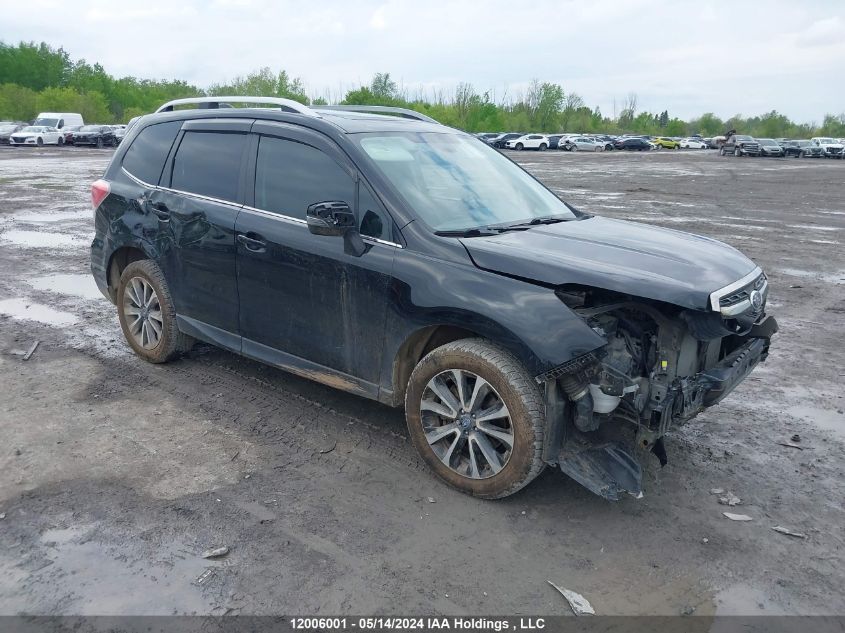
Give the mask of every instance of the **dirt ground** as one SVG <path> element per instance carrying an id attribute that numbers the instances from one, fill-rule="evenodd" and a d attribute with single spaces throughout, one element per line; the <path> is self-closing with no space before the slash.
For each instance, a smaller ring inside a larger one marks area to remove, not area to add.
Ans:
<path id="1" fill-rule="evenodd" d="M 109 160 L 109 150 L 0 149 L 0 601 L 1 614 L 568 614 L 568 605 L 546 580 L 586 595 L 599 614 L 845 614 L 845 515 L 843 511 L 845 330 L 845 161 L 719 157 L 714 151 L 634 153 L 518 153 L 511 155 L 571 203 L 595 214 L 638 220 L 715 237 L 743 250 L 768 272 L 772 290 L 769 308 L 782 325 L 767 362 L 723 402 L 668 438 L 669 466 L 649 466 L 644 497 L 611 504 L 588 492 L 551 468 L 524 491 L 501 502 L 484 502 L 453 492 L 430 476 L 408 440 L 402 412 L 341 393 L 205 345 L 166 367 L 149 365 L 132 355 L 123 341 L 114 308 L 97 291 L 88 273 L 88 246 L 92 233 L 89 187 Z M 710 488 L 722 487 L 743 499 L 734 511 L 754 517 L 750 523 L 731 522 Z M 200 558 L 203 549 L 226 545 L 232 552 L 215 561 Z M 807 535 L 803 540 L 774 532 L 778 524 Z M 781 445 L 798 433 L 801 450 Z M 22 356 L 36 340 L 41 342 L 28 361 Z"/>

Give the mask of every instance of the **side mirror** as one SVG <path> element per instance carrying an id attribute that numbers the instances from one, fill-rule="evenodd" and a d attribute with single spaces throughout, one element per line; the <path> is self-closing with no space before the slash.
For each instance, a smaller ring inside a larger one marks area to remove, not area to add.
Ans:
<path id="1" fill-rule="evenodd" d="M 313 204 L 307 207 L 306 218 L 309 230 L 312 234 L 328 236 L 341 236 L 351 229 L 355 229 L 355 218 L 347 203 L 340 201 L 328 201 Z"/>
<path id="2" fill-rule="evenodd" d="M 344 240 L 344 252 L 348 255 L 359 257 L 368 250 L 368 246 L 363 240 L 357 228 L 355 218 L 347 203 L 342 201 L 328 201 L 313 204 L 308 207 L 306 213 L 307 224 L 310 232 L 315 235 L 332 236 L 342 236 Z"/>

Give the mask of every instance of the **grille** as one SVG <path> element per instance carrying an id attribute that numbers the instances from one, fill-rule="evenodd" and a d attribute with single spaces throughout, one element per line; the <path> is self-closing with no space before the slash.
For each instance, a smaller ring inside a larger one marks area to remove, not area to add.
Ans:
<path id="1" fill-rule="evenodd" d="M 725 308 L 733 306 L 749 299 L 750 293 L 754 290 L 762 291 L 765 288 L 767 280 L 765 273 L 761 273 L 755 280 L 743 288 L 731 294 L 720 299 L 720 307 Z"/>

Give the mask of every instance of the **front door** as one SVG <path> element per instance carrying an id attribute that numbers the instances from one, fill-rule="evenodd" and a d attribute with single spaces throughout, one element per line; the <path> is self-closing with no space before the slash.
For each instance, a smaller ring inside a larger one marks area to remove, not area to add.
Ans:
<path id="1" fill-rule="evenodd" d="M 323 135 L 290 124 L 257 122 L 253 129 L 256 139 L 253 201 L 239 214 L 236 226 L 240 326 L 244 353 L 330 384 L 376 397 L 389 283 L 396 246 L 378 238 L 393 233 L 392 221 L 339 149 Z M 345 253 L 343 238 L 310 234 L 306 222 L 306 209 L 311 203 L 342 200 L 354 209 L 368 248 L 359 258 Z"/>

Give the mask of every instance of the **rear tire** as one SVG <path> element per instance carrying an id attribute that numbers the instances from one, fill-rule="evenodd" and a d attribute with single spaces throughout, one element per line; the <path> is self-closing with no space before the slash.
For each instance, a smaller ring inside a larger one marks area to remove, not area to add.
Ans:
<path id="1" fill-rule="evenodd" d="M 101 137 L 98 137 L 96 142 L 96 146 L 98 149 L 102 149 L 104 144 L 103 145 L 103 141 Z"/>
<path id="2" fill-rule="evenodd" d="M 122 331 L 130 346 L 137 355 L 151 363 L 163 363 L 172 359 L 180 353 L 189 351 L 194 343 L 194 339 L 178 330 L 174 305 L 165 277 L 158 265 L 151 260 L 139 260 L 127 265 L 120 277 L 116 298 L 119 319 Z"/>
<path id="3" fill-rule="evenodd" d="M 545 143 L 541 143 L 539 147 L 539 151 L 546 151 L 548 147 Z"/>
<path id="4" fill-rule="evenodd" d="M 543 401 L 539 387 L 521 363 L 507 350 L 487 340 L 476 338 L 459 340 L 439 347 L 424 357 L 412 372 L 405 397 L 406 418 L 411 439 L 421 456 L 440 479 L 462 492 L 485 499 L 499 499 L 515 493 L 535 478 L 544 468 L 542 457 L 545 415 Z M 475 417 L 490 416 L 495 410 L 505 415 L 476 421 Z"/>

